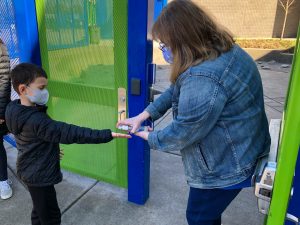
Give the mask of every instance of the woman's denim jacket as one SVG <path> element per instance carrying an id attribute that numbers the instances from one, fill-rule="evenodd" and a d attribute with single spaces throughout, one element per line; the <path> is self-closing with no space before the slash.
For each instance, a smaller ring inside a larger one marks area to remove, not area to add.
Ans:
<path id="1" fill-rule="evenodd" d="M 258 158 L 269 153 L 270 139 L 267 117 L 265 113 L 261 78 L 255 63 L 248 54 L 243 51 L 239 46 L 235 45 L 230 51 L 221 55 L 214 60 L 206 61 L 190 68 L 180 75 L 174 84 L 155 101 L 146 108 L 153 120 L 160 118 L 171 106 L 173 111 L 173 121 L 163 130 L 154 131 L 149 134 L 148 142 L 151 148 L 162 151 L 180 150 L 188 183 L 191 187 L 200 188 L 222 188 L 239 183 L 248 178 L 253 172 Z"/>

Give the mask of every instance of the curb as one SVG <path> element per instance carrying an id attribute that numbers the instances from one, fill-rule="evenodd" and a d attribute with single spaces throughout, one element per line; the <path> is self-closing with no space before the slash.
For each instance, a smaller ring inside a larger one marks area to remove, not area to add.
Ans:
<path id="1" fill-rule="evenodd" d="M 287 50 L 285 49 L 277 50 L 279 49 L 266 49 L 248 48 L 244 48 L 245 51 L 256 61 L 263 61 L 267 62 L 271 61 L 275 61 L 279 63 L 288 64 L 292 64 L 293 57 L 293 53 L 287 52 Z"/>

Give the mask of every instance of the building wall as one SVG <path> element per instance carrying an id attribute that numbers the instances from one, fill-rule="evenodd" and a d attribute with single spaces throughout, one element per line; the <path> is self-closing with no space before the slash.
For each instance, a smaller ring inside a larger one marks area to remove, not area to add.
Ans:
<path id="1" fill-rule="evenodd" d="M 280 37 L 284 16 L 284 11 L 277 0 L 192 0 L 206 9 L 215 18 L 217 22 L 225 26 L 237 37 L 246 37 L 253 38 L 260 37 L 265 38 Z M 295 0 L 295 1 L 288 15 L 285 33 L 284 37 L 289 38 L 295 38 L 297 33 L 297 29 L 300 17 L 300 0 Z"/>

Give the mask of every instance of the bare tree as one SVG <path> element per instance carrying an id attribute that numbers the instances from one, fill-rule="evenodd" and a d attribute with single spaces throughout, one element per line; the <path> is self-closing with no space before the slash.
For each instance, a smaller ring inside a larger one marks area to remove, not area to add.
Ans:
<path id="1" fill-rule="evenodd" d="M 283 25 L 281 35 L 281 39 L 283 38 L 285 30 L 287 18 L 290 8 L 295 1 L 296 0 L 278 0 L 283 9 L 284 9 L 285 13 Z"/>

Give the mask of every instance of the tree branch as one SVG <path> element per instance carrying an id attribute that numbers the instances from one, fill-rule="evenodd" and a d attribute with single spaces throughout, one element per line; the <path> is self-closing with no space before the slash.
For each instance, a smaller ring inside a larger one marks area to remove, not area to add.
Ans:
<path id="1" fill-rule="evenodd" d="M 289 7 L 296 1 L 294 0 L 292 0 L 288 6 Z"/>
<path id="2" fill-rule="evenodd" d="M 282 1 L 280 0 L 279 1 L 284 10 L 286 10 L 286 8 Z"/>

